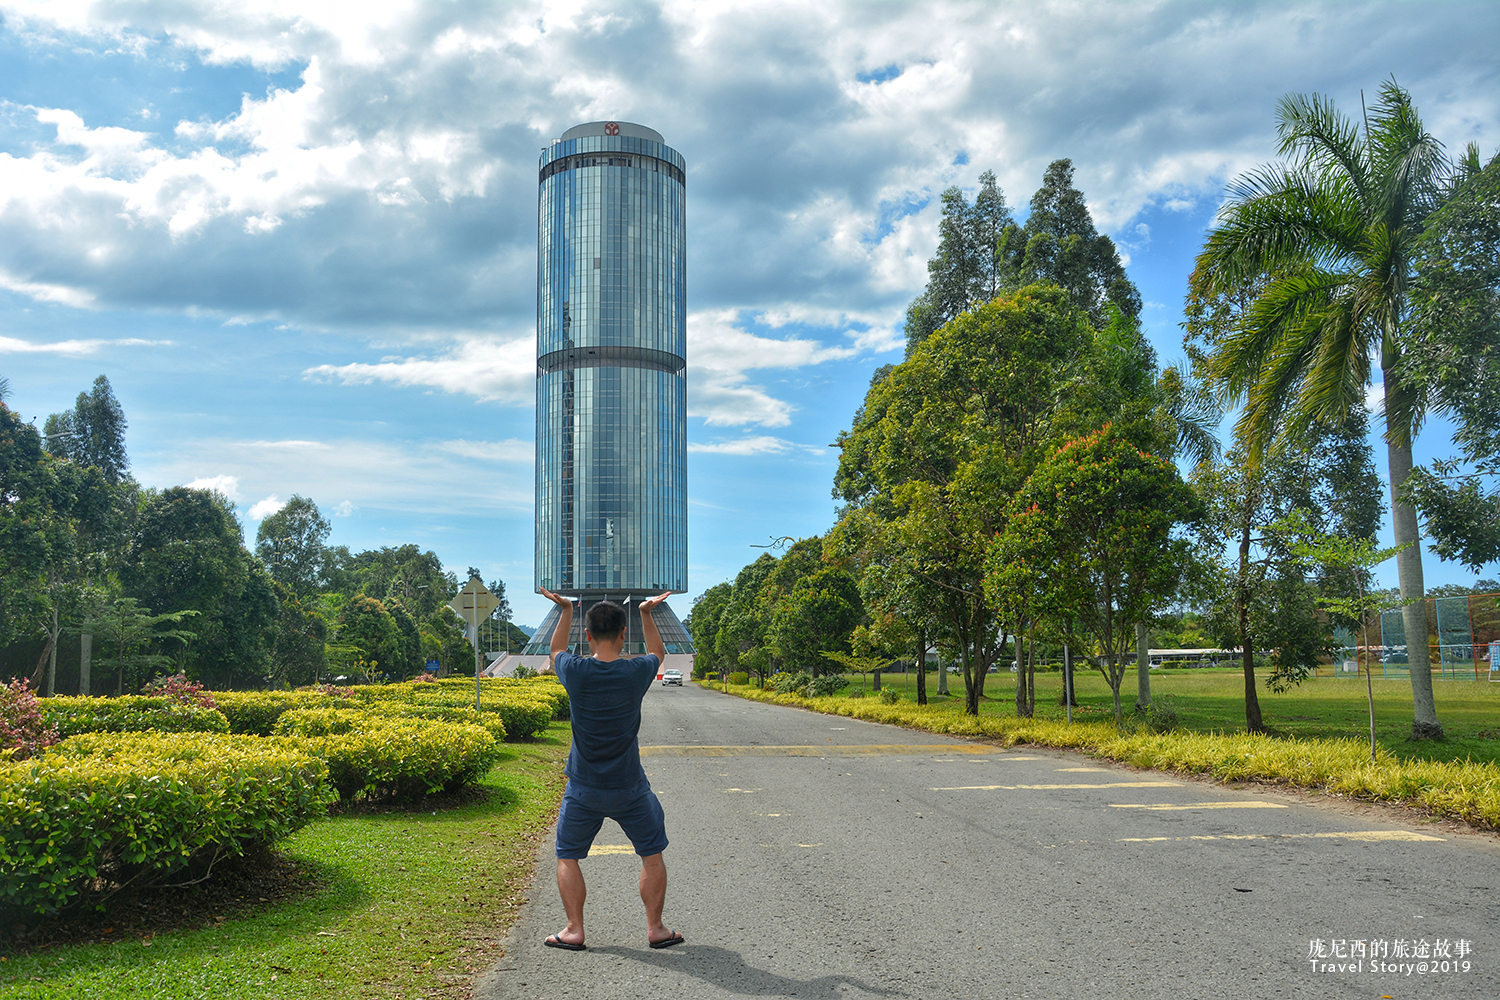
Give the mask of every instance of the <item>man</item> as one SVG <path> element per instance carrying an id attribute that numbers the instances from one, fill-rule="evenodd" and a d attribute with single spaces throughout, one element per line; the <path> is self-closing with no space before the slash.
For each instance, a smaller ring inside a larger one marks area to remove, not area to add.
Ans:
<path id="1" fill-rule="evenodd" d="M 568 926 L 544 940 L 545 946 L 573 951 L 585 950 L 583 915 L 586 887 L 578 860 L 586 857 L 605 817 L 617 821 L 641 858 L 640 894 L 646 910 L 649 947 L 659 949 L 682 943 L 684 939 L 661 922 L 667 884 L 663 852 L 667 845 L 663 811 L 640 764 L 638 738 L 641 702 L 666 654 L 652 611 L 670 596 L 670 592 L 642 601 L 639 607 L 647 655 L 622 659 L 627 615 L 621 606 L 604 601 L 589 609 L 584 624 L 591 655 L 583 658 L 567 651 L 572 626 L 573 600 L 541 589 L 541 593 L 560 607 L 560 618 L 550 644 L 549 665 L 542 673 L 555 672 L 570 695 L 573 741 L 565 771 L 569 780 L 560 810 L 556 836 L 557 880 Z"/>

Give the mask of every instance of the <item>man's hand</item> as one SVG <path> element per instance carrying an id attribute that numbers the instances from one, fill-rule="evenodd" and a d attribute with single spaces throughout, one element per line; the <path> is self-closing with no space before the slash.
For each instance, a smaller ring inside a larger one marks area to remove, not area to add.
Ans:
<path id="1" fill-rule="evenodd" d="M 557 654 L 566 650 L 571 636 L 572 626 L 573 600 L 539 587 L 540 593 L 559 606 L 560 610 L 559 621 L 553 633 L 549 650 L 549 670 L 555 671 L 555 658 Z"/>
<path id="2" fill-rule="evenodd" d="M 670 590 L 654 597 L 648 598 L 642 601 L 639 606 L 639 610 L 644 613 L 649 613 L 671 596 Z"/>
<path id="3" fill-rule="evenodd" d="M 556 604 L 571 610 L 573 603 L 573 599 L 554 593 L 539 587 L 540 593 Z"/>
<path id="4" fill-rule="evenodd" d="M 642 630 L 647 652 L 655 655 L 660 663 L 664 662 L 666 653 L 664 644 L 652 616 L 652 611 L 671 596 L 671 591 L 643 600 L 638 607 L 641 615 Z"/>

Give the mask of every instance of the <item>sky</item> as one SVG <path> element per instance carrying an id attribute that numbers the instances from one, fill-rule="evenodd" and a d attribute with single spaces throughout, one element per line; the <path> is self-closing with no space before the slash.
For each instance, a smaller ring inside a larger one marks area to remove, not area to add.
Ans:
<path id="1" fill-rule="evenodd" d="M 312 498 L 332 521 L 331 543 L 359 549 L 415 542 L 461 576 L 470 565 L 506 582 L 519 624 L 538 625 L 548 604 L 532 592 L 537 155 L 573 123 L 617 119 L 651 126 L 687 159 L 689 592 L 672 602 L 684 616 L 698 593 L 733 576 L 775 538 L 818 535 L 833 524 L 834 437 L 848 426 L 877 366 L 901 361 L 903 310 L 925 284 L 942 191 L 992 170 L 1019 220 L 1050 161 L 1067 156 L 1099 229 L 1115 238 L 1146 303 L 1142 322 L 1163 363 L 1179 360 L 1185 278 L 1231 180 L 1275 158 L 1275 103 L 1288 93 L 1324 93 L 1351 114 L 1389 78 L 1411 92 L 1429 130 L 1455 152 L 1476 141 L 1486 158 L 1500 148 L 1500 6 L 1490 3 L 1023 2 L 875 3 L 300 2 L 156 0 L 0 0 L 0 367 L 16 411 L 40 425 L 105 373 L 125 411 L 132 474 L 146 487 L 213 486 L 235 502 L 250 545 L 260 521 L 294 494 Z M 1431 419 L 1417 444 L 1418 462 L 1450 454 L 1450 425 Z M 1473 581 L 1473 574 L 1427 554 L 1427 584 Z"/>

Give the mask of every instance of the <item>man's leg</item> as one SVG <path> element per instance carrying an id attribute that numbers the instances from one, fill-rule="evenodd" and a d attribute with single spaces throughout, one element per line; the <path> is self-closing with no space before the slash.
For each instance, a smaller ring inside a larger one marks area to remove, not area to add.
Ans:
<path id="1" fill-rule="evenodd" d="M 586 884 L 578 861 L 574 859 L 557 859 L 557 882 L 567 918 L 567 927 L 553 936 L 560 941 L 570 944 L 582 944 L 585 938 L 583 920 L 583 914 L 586 897 Z M 664 873 L 663 869 L 663 893 L 664 889 Z M 658 917 L 661 911 L 658 904 Z"/>
<path id="2" fill-rule="evenodd" d="M 643 863 L 640 878 L 640 895 L 645 906 L 648 926 L 648 942 L 658 942 L 670 938 L 674 934 L 663 924 L 662 917 L 666 891 L 667 873 L 662 852 L 641 859 Z"/>

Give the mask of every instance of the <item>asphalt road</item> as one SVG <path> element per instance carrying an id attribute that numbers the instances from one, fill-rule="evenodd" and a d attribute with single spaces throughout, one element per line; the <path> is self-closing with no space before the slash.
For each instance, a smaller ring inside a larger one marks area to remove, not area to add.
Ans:
<path id="1" fill-rule="evenodd" d="M 639 866 L 618 826 L 607 822 L 583 867 L 589 886 L 586 953 L 544 949 L 541 938 L 564 926 L 550 839 L 538 856 L 536 881 L 501 962 L 478 982 L 476 998 L 580 998 L 1060 998 L 1486 998 L 1500 997 L 1500 840 L 1405 818 L 1392 811 L 1136 771 L 1057 751 L 1015 751 L 732 698 L 691 686 L 653 689 L 645 701 L 641 740 L 647 772 L 667 813 L 669 885 L 665 922 L 687 938 L 685 946 L 649 951 L 636 884 Z"/>

